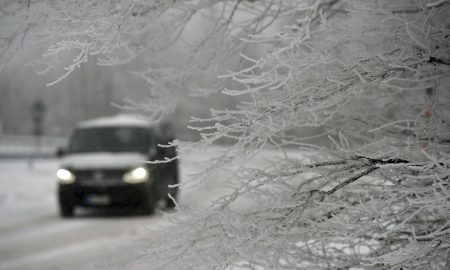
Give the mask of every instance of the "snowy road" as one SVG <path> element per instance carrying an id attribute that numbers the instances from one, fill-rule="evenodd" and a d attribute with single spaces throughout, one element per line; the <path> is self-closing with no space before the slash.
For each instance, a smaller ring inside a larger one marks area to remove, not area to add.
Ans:
<path id="1" fill-rule="evenodd" d="M 119 213 L 108 211 L 82 211 L 75 219 L 63 220 L 58 215 L 55 199 L 55 180 L 54 175 L 57 164 L 57 160 L 44 160 L 36 161 L 33 169 L 29 169 L 26 160 L 0 160 L 0 269 L 100 269 L 116 267 L 121 270 L 122 264 L 138 254 L 139 246 L 144 243 L 139 241 L 140 235 L 148 232 L 148 228 L 155 228 L 164 222 L 160 213 L 149 217 L 134 215 L 125 212 Z"/>
<path id="2" fill-rule="evenodd" d="M 151 241 L 152 231 L 167 224 L 160 211 L 149 217 L 123 212 L 78 210 L 75 219 L 63 219 L 59 217 L 55 197 L 56 187 L 55 172 L 58 166 L 58 161 L 54 159 L 36 160 L 31 169 L 26 159 L 0 159 L 0 270 L 38 270 L 69 269 L 73 270 L 84 269 L 126 269 L 125 264 L 130 261 L 141 256 L 147 241 Z M 224 179 L 228 179 L 229 175 L 221 172 L 210 184 L 182 191 L 179 198 L 180 204 L 187 206 L 204 207 L 212 200 L 224 193 L 225 189 L 219 185 Z M 188 159 L 195 164 L 181 161 L 181 181 L 194 172 L 206 161 L 221 150 L 214 147 L 210 153 L 204 154 L 190 155 Z M 263 163 L 257 161 L 258 167 Z M 240 207 L 247 204 L 239 203 Z"/>
<path id="3" fill-rule="evenodd" d="M 63 219 L 59 217 L 55 197 L 56 187 L 55 172 L 58 166 L 58 161 L 53 159 L 36 160 L 31 169 L 26 159 L 0 159 L 0 270 L 15 269 L 19 270 L 84 269 L 123 269 L 126 262 L 138 257 L 146 241 L 152 241 L 149 232 L 165 224 L 162 213 L 158 212 L 150 217 L 133 214 L 126 211 L 120 212 L 108 210 L 98 211 L 80 210 L 74 219 Z M 180 193 L 180 204 L 201 206 L 218 194 L 198 188 Z M 188 174 L 193 172 L 192 164 L 188 169 L 186 165 L 181 168 L 182 180 Z M 194 160 L 203 160 L 205 155 L 190 158 Z"/>

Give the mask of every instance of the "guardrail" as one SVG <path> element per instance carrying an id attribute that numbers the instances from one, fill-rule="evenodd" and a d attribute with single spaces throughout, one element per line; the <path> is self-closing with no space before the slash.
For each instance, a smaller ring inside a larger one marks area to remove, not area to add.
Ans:
<path id="1" fill-rule="evenodd" d="M 63 138 L 42 136 L 43 137 L 38 137 L 23 135 L 0 135 L 0 158 L 40 157 L 51 157 L 55 155 L 57 148 L 66 145 L 67 139 Z"/>

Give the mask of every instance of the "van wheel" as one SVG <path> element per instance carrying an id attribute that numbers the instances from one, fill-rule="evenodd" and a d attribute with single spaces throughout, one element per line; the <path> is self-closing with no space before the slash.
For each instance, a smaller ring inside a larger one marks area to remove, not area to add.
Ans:
<path id="1" fill-rule="evenodd" d="M 59 207 L 60 212 L 60 216 L 64 218 L 69 218 L 74 216 L 74 206 L 66 202 L 60 202 Z"/>
<path id="2" fill-rule="evenodd" d="M 154 212 L 154 207 L 153 205 L 149 205 L 149 203 L 145 204 L 143 204 L 140 209 L 140 213 L 143 215 L 147 215 L 145 216 L 152 215 Z"/>
<path id="3" fill-rule="evenodd" d="M 140 206 L 139 211 L 142 215 L 150 215 L 154 213 L 154 211 L 155 207 L 153 202 L 149 199 L 146 197 L 145 197 Z"/>

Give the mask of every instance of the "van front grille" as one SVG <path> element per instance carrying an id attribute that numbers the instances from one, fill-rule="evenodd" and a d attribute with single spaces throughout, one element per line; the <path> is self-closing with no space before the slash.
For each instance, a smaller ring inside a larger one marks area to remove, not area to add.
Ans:
<path id="1" fill-rule="evenodd" d="M 75 174 L 77 181 L 84 181 L 82 182 L 91 181 L 109 181 L 122 180 L 123 176 L 128 170 L 122 169 L 96 169 L 94 170 L 74 170 L 73 173 Z"/>

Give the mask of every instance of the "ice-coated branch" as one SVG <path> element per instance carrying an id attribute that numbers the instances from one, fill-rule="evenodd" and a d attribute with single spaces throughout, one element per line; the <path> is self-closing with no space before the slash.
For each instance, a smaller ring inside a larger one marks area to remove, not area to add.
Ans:
<path id="1" fill-rule="evenodd" d="M 215 142 L 228 141 L 230 145 L 220 150 L 181 186 L 214 185 L 217 173 L 230 172 L 225 185 L 229 190 L 205 209 L 191 209 L 178 204 L 179 213 L 167 216 L 172 224 L 159 238 L 151 241 L 145 257 L 129 266 L 136 269 L 311 269 L 448 269 L 450 249 L 450 131 L 450 60 L 449 24 L 450 2 L 446 0 L 331 0 L 277 0 L 243 1 L 239 0 L 145 1 L 135 0 L 96 1 L 46 0 L 50 23 L 43 38 L 52 44 L 42 62 L 48 61 L 43 71 L 54 71 L 58 60 L 67 66 L 55 78 L 67 75 L 95 55 L 101 65 L 130 65 L 132 75 L 146 83 L 149 99 L 127 100 L 122 107 L 129 110 L 138 110 L 157 120 L 172 112 L 182 97 L 204 97 L 213 94 L 231 96 L 239 100 L 238 105 L 220 109 L 212 108 L 208 117 L 191 117 L 190 128 L 198 132 L 202 140 L 189 143 L 176 142 L 181 160 L 185 152 L 208 149 Z M 0 7 L 0 12 L 6 14 L 26 11 L 27 1 L 11 9 Z M 21 35 L 23 30 L 8 35 L 4 40 Z M 262 156 L 264 161 L 251 165 Z"/>
<path id="2" fill-rule="evenodd" d="M 449 71 L 446 61 L 449 49 L 441 34 L 439 19 L 449 8 L 446 2 L 404 7 L 404 3 L 344 1 L 339 15 L 328 16 L 330 11 L 317 2 L 289 14 L 294 24 L 287 24 L 276 34 L 251 35 L 246 41 L 273 47 L 260 59 L 244 56 L 250 65 L 224 76 L 238 82 L 239 87 L 225 89 L 223 94 L 246 97 L 245 101 L 235 110 L 213 110 L 209 119 L 193 119 L 192 128 L 201 132 L 204 140 L 194 145 L 206 145 L 222 138 L 235 140 L 234 147 L 220 155 L 205 171 L 196 175 L 195 180 L 206 181 L 221 166 L 236 166 L 247 158 L 260 154 L 269 145 L 281 150 L 283 157 L 273 160 L 269 168 L 242 167 L 234 170 L 233 191 L 214 202 L 207 212 L 201 214 L 205 219 L 201 232 L 189 240 L 192 250 L 185 249 L 180 261 L 196 262 L 196 257 L 209 257 L 211 264 L 205 263 L 204 268 L 213 267 L 224 269 L 235 267 L 273 269 L 348 269 L 355 267 L 413 269 L 430 265 L 436 269 L 445 269 L 449 250 L 448 231 L 449 188 L 448 179 L 449 168 L 448 125 L 450 113 L 446 105 L 450 97 L 446 88 Z M 232 209 L 243 197 L 256 202 L 251 210 L 241 212 Z M 286 146 L 298 147 L 304 151 L 302 159 L 295 158 L 284 152 Z M 321 127 L 318 136 L 302 136 L 301 128 Z M 179 235 L 190 235 L 185 222 L 178 223 Z M 310 23 L 318 16 L 323 19 L 315 25 Z M 306 140 L 321 138 L 325 140 L 305 143 Z M 214 243 L 221 243 L 220 247 L 210 250 Z M 158 258 L 169 261 L 171 256 Z"/>

